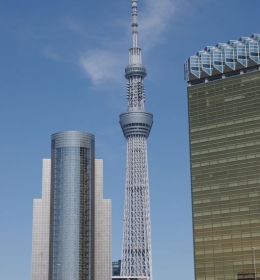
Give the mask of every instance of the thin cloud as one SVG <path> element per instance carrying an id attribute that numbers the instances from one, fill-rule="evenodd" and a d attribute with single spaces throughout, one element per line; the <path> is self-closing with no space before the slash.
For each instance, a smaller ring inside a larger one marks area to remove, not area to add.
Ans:
<path id="1" fill-rule="evenodd" d="M 66 20 L 65 23 L 65 24 L 67 28 L 75 33 L 80 34 L 84 34 L 85 32 L 85 31 L 80 24 L 76 23 L 74 20 L 68 19 L 70 20 Z"/>
<path id="2" fill-rule="evenodd" d="M 115 53 L 111 51 L 101 50 L 96 50 L 87 53 L 87 54 L 81 56 L 79 60 L 79 64 L 84 70 L 87 75 L 92 81 L 95 86 L 99 86 L 108 81 L 113 82 L 119 82 L 119 75 L 115 74 L 121 70 L 121 62 L 119 58 Z"/>
<path id="3" fill-rule="evenodd" d="M 61 56 L 56 52 L 50 48 L 45 48 L 45 50 L 44 48 L 42 52 L 43 56 L 44 56 L 49 59 L 56 61 L 60 61 L 61 60 Z"/>
<path id="4" fill-rule="evenodd" d="M 79 64 L 95 86 L 101 86 L 109 81 L 117 82 L 122 81 L 121 77 L 122 69 L 127 64 L 127 60 L 125 60 L 125 55 L 126 49 L 123 50 L 122 47 L 131 35 L 130 26 L 131 25 L 130 18 L 130 11 L 129 14 L 129 21 L 115 19 L 125 26 L 128 25 L 127 37 L 123 35 L 121 40 L 117 40 L 108 47 L 106 45 L 103 49 L 90 51 L 79 58 Z M 145 8 L 140 14 L 139 19 L 139 27 L 141 42 L 140 46 L 147 51 L 151 48 L 161 43 L 164 33 L 167 29 L 175 11 L 175 6 L 172 0 L 144 0 Z"/>
<path id="5" fill-rule="evenodd" d="M 156 45 L 161 43 L 162 37 L 168 26 L 169 21 L 171 20 L 173 15 L 175 11 L 175 6 L 171 0 L 145 0 L 146 7 L 144 11 L 140 15 L 139 24 L 139 28 L 141 36 L 142 47 L 145 47 L 147 49 L 155 46 Z"/>

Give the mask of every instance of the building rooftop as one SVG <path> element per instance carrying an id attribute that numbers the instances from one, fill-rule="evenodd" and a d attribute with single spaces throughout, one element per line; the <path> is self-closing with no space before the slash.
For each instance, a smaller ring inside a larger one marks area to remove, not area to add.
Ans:
<path id="1" fill-rule="evenodd" d="M 194 55 L 189 57 L 185 62 L 185 79 L 187 83 L 192 83 L 192 81 L 200 80 L 202 81 L 212 77 L 216 76 L 220 78 L 226 77 L 222 75 L 227 73 L 232 74 L 232 72 L 239 74 L 246 73 L 245 69 L 251 69 L 259 70 L 260 60 L 260 34 L 254 34 L 250 37 L 242 37 L 238 40 L 231 40 L 226 43 L 219 43 L 215 46 L 208 46 L 203 49 L 199 51 Z"/>

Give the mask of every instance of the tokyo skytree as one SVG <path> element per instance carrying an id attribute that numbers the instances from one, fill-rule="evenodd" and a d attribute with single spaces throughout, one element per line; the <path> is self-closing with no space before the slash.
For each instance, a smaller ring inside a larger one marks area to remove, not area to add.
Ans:
<path id="1" fill-rule="evenodd" d="M 132 24 L 133 46 L 129 51 L 129 64 L 125 70 L 125 76 L 127 80 L 127 94 L 128 104 L 127 111 L 120 115 L 120 124 L 127 142 L 126 182 L 123 237 L 121 269 L 121 277 L 132 279 L 136 276 L 143 279 L 152 280 L 152 259 L 151 236 L 150 213 L 149 183 L 148 178 L 147 141 L 153 122 L 153 115 L 145 110 L 144 106 L 145 100 L 145 89 L 143 81 L 146 74 L 146 68 L 142 65 L 141 50 L 138 46 L 137 42 L 138 36 L 138 25 L 137 0 L 132 0 Z"/>

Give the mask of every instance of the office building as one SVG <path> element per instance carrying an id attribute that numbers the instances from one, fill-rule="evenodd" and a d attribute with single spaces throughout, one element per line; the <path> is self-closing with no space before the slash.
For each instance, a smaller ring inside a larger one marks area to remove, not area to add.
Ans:
<path id="1" fill-rule="evenodd" d="M 42 199 L 34 199 L 33 206 L 33 225 L 32 248 L 32 257 L 31 280 L 48 280 L 49 262 L 49 238 L 50 210 L 50 196 L 51 174 L 51 159 L 43 159 L 42 176 Z"/>
<path id="2" fill-rule="evenodd" d="M 209 46 L 189 58 L 185 64 L 185 77 L 188 84 L 189 122 L 192 193 L 194 243 L 195 270 L 196 280 L 227 280 L 258 279 L 260 275 L 260 202 L 260 92 L 260 35 L 255 34 L 250 37 L 243 37 L 238 40 L 232 40 L 227 43 L 220 43 L 213 47 Z"/>
<path id="3" fill-rule="evenodd" d="M 92 230 L 94 227 L 94 163 L 95 157 L 94 140 L 94 136 L 87 133 L 75 131 L 68 131 L 52 134 L 51 153 L 51 159 L 52 163 L 51 174 L 51 207 L 50 230 L 50 280 L 79 279 L 93 279 L 94 271 L 94 231 Z"/>
<path id="4" fill-rule="evenodd" d="M 112 276 L 120 276 L 121 266 L 121 260 L 117 260 L 119 261 L 112 262 Z"/>
<path id="5" fill-rule="evenodd" d="M 95 222 L 95 259 L 94 257 L 95 262 L 94 267 L 95 271 L 94 280 L 111 280 L 112 271 L 111 266 L 111 200 L 107 199 L 103 199 L 103 160 L 97 158 L 95 161 Z"/>
<path id="6" fill-rule="evenodd" d="M 127 111 L 120 115 L 120 124 L 127 142 L 127 153 L 125 199 L 124 217 L 123 238 L 121 268 L 121 276 L 128 278 L 143 278 L 152 280 L 152 248 L 151 239 L 150 206 L 148 172 L 147 149 L 147 141 L 153 122 L 153 115 L 145 110 L 145 89 L 143 81 L 146 75 L 146 68 L 142 65 L 141 50 L 137 44 L 138 25 L 137 4 L 137 0 L 132 0 L 132 25 L 133 45 L 130 49 L 129 58 L 129 64 L 125 70 L 125 76 L 128 81 L 127 86 L 127 92 L 126 96 L 128 101 Z"/>
<path id="7" fill-rule="evenodd" d="M 44 160 L 43 185 L 46 196 L 41 200 L 35 200 L 34 205 L 32 266 L 32 280 L 87 280 L 105 280 L 111 279 L 111 206 L 110 200 L 103 200 L 103 160 L 95 160 L 95 140 L 93 135 L 88 133 L 77 131 L 66 131 L 53 134 L 51 144 L 51 160 Z M 45 202 L 45 207 L 42 212 L 39 208 L 42 203 L 41 201 Z M 49 249 L 49 255 L 45 254 Z M 40 242 L 43 238 L 44 243 Z M 44 261 L 41 261 L 41 256 Z"/>

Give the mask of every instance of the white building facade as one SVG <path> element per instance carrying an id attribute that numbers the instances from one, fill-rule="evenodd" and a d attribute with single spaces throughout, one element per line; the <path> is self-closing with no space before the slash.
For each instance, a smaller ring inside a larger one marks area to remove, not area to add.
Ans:
<path id="1" fill-rule="evenodd" d="M 49 236 L 50 214 L 50 206 L 51 172 L 51 159 L 43 159 L 42 176 L 42 199 L 34 199 L 33 206 L 33 217 L 32 250 L 32 261 L 31 280 L 48 280 L 49 262 Z"/>
<path id="2" fill-rule="evenodd" d="M 112 271 L 111 262 L 111 204 L 111 200 L 107 199 L 103 199 L 103 159 L 96 159 L 95 162 L 95 259 L 94 270 L 95 268 L 94 276 L 95 280 L 111 280 Z"/>

